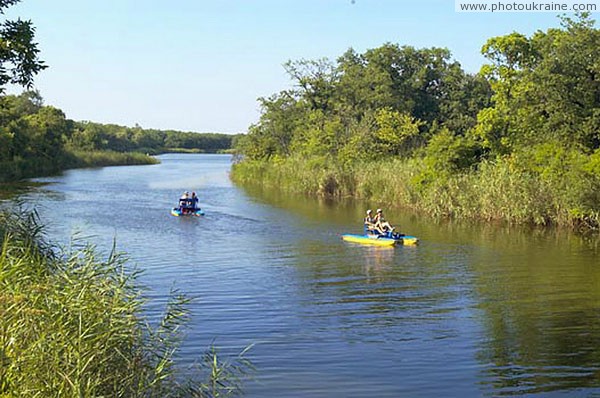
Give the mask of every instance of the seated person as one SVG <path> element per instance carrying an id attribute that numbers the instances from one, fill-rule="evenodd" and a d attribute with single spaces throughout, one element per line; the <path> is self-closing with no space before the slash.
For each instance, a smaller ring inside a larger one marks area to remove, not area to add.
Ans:
<path id="1" fill-rule="evenodd" d="M 189 194 L 187 191 L 183 193 L 179 200 L 179 209 L 181 210 L 182 214 L 186 214 L 189 207 L 188 204 L 190 200 L 189 195 Z"/>
<path id="2" fill-rule="evenodd" d="M 366 213 L 366 217 L 364 219 L 364 224 L 365 232 L 371 232 L 375 230 L 375 224 L 374 219 L 372 216 L 372 210 L 368 209 Z"/>
<path id="3" fill-rule="evenodd" d="M 377 209 L 377 214 L 374 219 L 375 229 L 382 234 L 384 234 L 388 232 L 392 232 L 395 228 L 391 226 L 391 224 L 385 220 L 382 209 Z"/>

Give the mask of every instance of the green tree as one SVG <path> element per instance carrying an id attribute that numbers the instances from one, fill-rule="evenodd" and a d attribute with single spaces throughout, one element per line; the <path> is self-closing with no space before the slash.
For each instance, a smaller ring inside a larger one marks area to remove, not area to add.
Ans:
<path id="1" fill-rule="evenodd" d="M 376 147 L 375 151 L 380 155 L 396 155 L 405 154 L 416 146 L 416 140 L 419 134 L 419 128 L 423 123 L 406 114 L 399 113 L 388 108 L 378 109 L 375 115 L 376 128 L 374 132 L 374 144 Z"/>
<path id="2" fill-rule="evenodd" d="M 482 48 L 482 53 L 492 63 L 483 66 L 480 73 L 488 80 L 494 93 L 492 97 L 493 105 L 481 111 L 478 117 L 478 124 L 475 131 L 486 147 L 496 154 L 504 154 L 512 151 L 513 146 L 519 139 L 522 133 L 517 114 L 521 102 L 527 94 L 528 78 L 531 69 L 535 62 L 535 57 L 530 40 L 521 34 L 515 32 L 508 35 L 489 39 Z"/>
<path id="3" fill-rule="evenodd" d="M 579 146 L 589 151 L 600 147 L 600 62 L 600 30 L 593 28 L 594 22 L 588 15 L 582 14 L 575 20 L 563 17 L 563 28 L 537 32 L 530 38 L 517 33 L 490 39 L 481 51 L 492 63 L 482 67 L 481 73 L 489 80 L 494 93 L 492 100 L 493 105 L 483 110 L 478 117 L 479 122 L 475 131 L 486 147 L 496 154 L 510 153 L 516 148 L 552 140 L 559 141 L 568 146 Z"/>
<path id="4" fill-rule="evenodd" d="M 433 136 L 425 150 L 425 163 L 431 171 L 439 175 L 449 175 L 470 167 L 478 161 L 479 149 L 477 144 L 472 140 L 468 138 L 454 135 L 446 128 L 442 128 Z"/>
<path id="5" fill-rule="evenodd" d="M 328 156 L 345 163 L 394 156 L 405 156 L 417 147 L 426 145 L 432 126 L 443 126 L 462 136 L 475 126 L 478 112 L 488 104 L 491 93 L 489 83 L 483 77 L 467 75 L 456 61 L 450 60 L 450 51 L 442 48 L 419 49 L 387 43 L 380 47 L 368 50 L 361 54 L 350 48 L 333 63 L 327 59 L 291 61 L 283 65 L 294 82 L 294 89 L 284 91 L 266 99 L 260 97 L 262 112 L 259 122 L 250 128 L 247 136 L 237 141 L 237 151 L 252 159 L 267 159 L 274 156 L 286 157 L 296 153 L 304 157 L 314 156 Z"/>
<path id="6" fill-rule="evenodd" d="M 0 24 L 0 93 L 4 92 L 6 85 L 10 83 L 20 85 L 29 89 L 33 84 L 33 77 L 47 66 L 37 58 L 39 51 L 34 40 L 35 29 L 31 21 L 24 21 L 19 19 L 15 21 L 7 20 Z M 19 0 L 0 0 L 0 13 L 4 13 L 7 8 L 19 2 Z"/>
<path id="7" fill-rule="evenodd" d="M 594 28 L 594 21 L 586 14 L 582 14 L 575 20 L 567 18 L 562 19 L 563 29 L 552 29 L 545 33 L 538 33 L 531 38 L 532 44 L 541 56 L 531 75 L 531 83 L 528 90 L 529 102 L 523 113 L 523 123 L 529 126 L 536 125 L 551 139 L 557 139 L 565 144 L 574 144 L 588 150 L 594 150 L 600 146 L 600 30 Z"/>
<path id="8" fill-rule="evenodd" d="M 25 118 L 28 123 L 31 138 L 30 145 L 31 154 L 36 157 L 43 157 L 53 159 L 63 152 L 63 147 L 71 128 L 63 112 L 56 108 L 47 106 L 40 109 L 40 111 Z"/>
<path id="9" fill-rule="evenodd" d="M 340 112 L 359 121 L 362 119 L 367 112 L 386 107 L 391 107 L 394 105 L 391 76 L 385 68 L 381 68 L 372 63 L 371 57 L 366 54 L 358 54 L 352 49 L 350 49 L 337 59 L 341 75 L 338 87 L 338 108 Z"/>
<path id="10" fill-rule="evenodd" d="M 339 77 L 338 69 L 330 60 L 323 58 L 316 60 L 309 60 L 289 61 L 284 64 L 284 68 L 288 74 L 295 82 L 297 89 L 297 94 L 305 100 L 306 100 L 312 109 L 326 112 L 330 109 L 335 98 L 336 87 Z"/>
<path id="11" fill-rule="evenodd" d="M 30 127 L 26 118 L 39 112 L 42 107 L 42 100 L 38 92 L 25 92 L 17 96 L 13 95 L 4 96 L 0 96 L 0 137 L 0 141 L 2 145 L 0 152 L 0 161 L 11 161 L 18 157 L 19 158 L 26 157 L 28 153 L 31 153 L 31 143 L 34 139 L 34 133 Z"/>

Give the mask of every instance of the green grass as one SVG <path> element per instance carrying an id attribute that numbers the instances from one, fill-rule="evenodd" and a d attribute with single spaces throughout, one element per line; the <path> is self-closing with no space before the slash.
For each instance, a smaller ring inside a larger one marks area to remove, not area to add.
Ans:
<path id="1" fill-rule="evenodd" d="M 559 177 L 554 173 L 535 172 L 519 165 L 517 160 L 511 158 L 481 162 L 477 168 L 453 173 L 433 172 L 423 159 L 396 159 L 343 166 L 327 159 L 312 158 L 308 160 L 291 157 L 269 161 L 244 161 L 234 164 L 231 175 L 234 182 L 243 185 L 260 185 L 264 187 L 290 192 L 337 198 L 352 197 L 387 206 L 410 208 L 430 216 L 505 222 L 515 224 L 556 225 L 587 230 L 600 228 L 600 192 L 598 179 L 592 175 L 581 172 L 573 168 Z"/>
<path id="2" fill-rule="evenodd" d="M 182 148 L 171 147 L 167 148 L 163 148 L 160 153 L 181 153 L 194 154 L 205 153 L 206 151 L 202 149 L 194 148 Z"/>
<path id="3" fill-rule="evenodd" d="M 133 152 L 125 153 L 110 151 L 89 151 L 71 150 L 62 154 L 57 158 L 31 158 L 23 159 L 19 158 L 9 162 L 0 162 L 0 183 L 19 181 L 23 179 L 56 174 L 63 170 L 75 168 L 96 167 L 124 165 L 134 165 L 155 164 L 160 162 L 157 159 L 142 153 Z"/>
<path id="4" fill-rule="evenodd" d="M 242 383 L 253 367 L 245 357 L 245 351 L 235 358 L 221 358 L 214 347 L 210 347 L 192 375 L 184 378 L 175 360 L 182 337 L 182 331 L 190 314 L 187 308 L 189 299 L 174 291 L 158 326 L 151 327 L 142 314 L 143 298 L 137 283 L 138 274 L 128 269 L 124 257 L 114 251 L 106 258 L 100 257 L 91 245 L 83 245 L 67 251 L 60 250 L 46 241 L 35 212 L 0 213 L 0 354 L 0 397 L 222 397 L 240 394 Z"/>
<path id="5" fill-rule="evenodd" d="M 104 151 L 82 151 L 74 150 L 69 152 L 69 155 L 65 163 L 64 168 L 100 167 L 109 166 L 132 165 L 156 164 L 160 162 L 155 158 L 139 152 L 126 152 Z"/>

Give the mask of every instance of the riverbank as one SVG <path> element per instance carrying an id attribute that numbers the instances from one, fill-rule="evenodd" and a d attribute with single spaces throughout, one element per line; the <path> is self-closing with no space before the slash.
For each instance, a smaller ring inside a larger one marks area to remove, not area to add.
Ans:
<path id="1" fill-rule="evenodd" d="M 246 160 L 233 165 L 231 175 L 233 181 L 242 185 L 256 184 L 291 192 L 316 196 L 339 198 L 350 197 L 370 202 L 381 207 L 407 208 L 435 217 L 495 221 L 512 224 L 553 225 L 583 230 L 598 230 L 600 223 L 600 204 L 596 201 L 598 181 L 575 168 L 569 168 L 558 175 L 545 169 L 538 172 L 520 166 L 520 158 L 514 157 L 482 162 L 478 168 L 458 173 L 433 173 L 424 159 L 390 159 L 379 162 L 368 162 L 343 165 L 321 158 L 304 159 L 291 157 L 269 161 Z"/>
<path id="2" fill-rule="evenodd" d="M 15 182 L 23 179 L 50 175 L 55 174 L 68 169 L 92 167 L 155 164 L 159 162 L 156 158 L 142 153 L 133 152 L 95 151 L 69 150 L 71 151 L 66 151 L 56 158 L 35 158 L 19 159 L 11 161 L 0 162 L 0 183 Z"/>
<path id="3" fill-rule="evenodd" d="M 27 178 L 51 175 L 70 168 L 149 164 L 158 163 L 156 159 L 150 156 L 168 152 L 207 153 L 230 149 L 237 136 L 228 134 L 183 132 L 170 130 L 143 129 L 139 126 L 131 127 L 85 121 L 78 122 L 68 119 L 60 109 L 50 106 L 44 106 L 42 99 L 37 92 L 25 92 L 20 95 L 8 95 L 0 96 L 0 117 L 3 130 L 0 133 L 0 183 L 18 181 Z"/>
<path id="4" fill-rule="evenodd" d="M 600 40 L 600 31 L 587 13 L 573 19 L 561 17 L 561 28 L 537 32 L 529 37 L 519 33 L 489 38 L 482 47 L 482 54 L 487 60 L 478 74 L 470 74 L 443 48 L 418 48 L 390 43 L 358 53 L 351 48 L 334 61 L 325 59 L 291 61 L 284 65 L 295 87 L 261 99 L 262 115 L 234 145 L 244 161 L 233 170 L 236 181 L 260 182 L 299 192 L 337 197 L 348 196 L 399 207 L 409 207 L 434 216 L 501 221 L 518 224 L 555 225 L 587 230 L 600 228 L 600 142 L 597 110 L 600 106 L 594 60 Z"/>

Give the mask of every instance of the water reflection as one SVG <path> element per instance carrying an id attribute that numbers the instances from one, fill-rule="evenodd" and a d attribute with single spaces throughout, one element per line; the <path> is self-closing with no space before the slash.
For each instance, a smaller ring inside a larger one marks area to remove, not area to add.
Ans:
<path id="1" fill-rule="evenodd" d="M 395 248 L 391 247 L 386 247 L 366 246 L 359 251 L 362 253 L 364 260 L 364 270 L 367 282 L 380 283 L 385 280 L 385 273 L 389 274 L 392 267 L 393 267 L 394 261 Z"/>
<path id="2" fill-rule="evenodd" d="M 319 316 L 337 316 L 345 322 L 340 328 L 349 341 L 376 335 L 384 341 L 406 339 L 413 342 L 426 340 L 432 337 L 464 345 L 468 339 L 473 339 L 472 359 L 479 364 L 479 384 L 484 395 L 511 395 L 561 393 L 584 389 L 590 393 L 600 393 L 600 269 L 598 259 L 598 236 L 583 236 L 559 229 L 545 229 L 426 219 L 402 210 L 387 209 L 388 217 L 422 240 L 421 247 L 385 248 L 345 244 L 339 255 L 347 267 L 319 267 L 307 281 L 319 281 L 307 288 L 312 298 L 319 298 Z M 281 207 L 310 220 L 326 219 L 344 232 L 358 232 L 363 211 L 374 204 L 348 201 L 336 206 L 324 201 L 297 198 L 267 191 L 247 191 L 258 200 Z M 480 327 L 467 331 L 468 325 Z"/>
<path id="3" fill-rule="evenodd" d="M 22 197 L 30 191 L 34 189 L 43 187 L 46 183 L 40 182 L 23 181 L 23 182 L 0 183 L 0 201 L 7 201 L 18 197 Z"/>
<path id="4" fill-rule="evenodd" d="M 484 374 L 489 383 L 503 395 L 512 395 L 516 393 L 540 393 L 582 387 L 600 387 L 600 353 L 600 290 L 599 277 L 600 269 L 590 255 L 590 247 L 583 241 L 553 233 L 546 239 L 541 239 L 539 235 L 525 241 L 522 236 L 506 241 L 502 252 L 496 251 L 496 258 L 474 262 L 477 282 L 478 305 L 484 315 L 483 319 L 488 338 L 481 342 L 478 358 L 486 366 Z M 506 245 L 507 241 L 515 244 L 510 251 Z"/>

